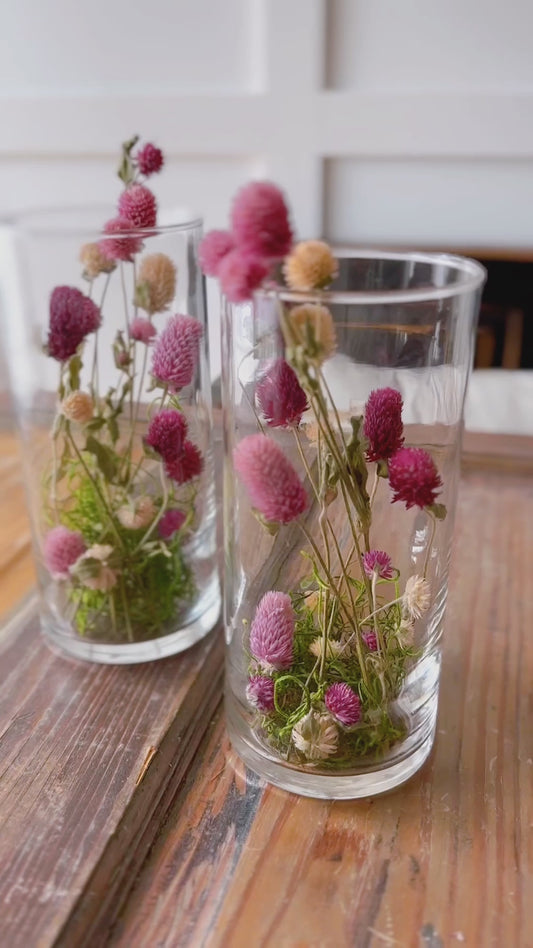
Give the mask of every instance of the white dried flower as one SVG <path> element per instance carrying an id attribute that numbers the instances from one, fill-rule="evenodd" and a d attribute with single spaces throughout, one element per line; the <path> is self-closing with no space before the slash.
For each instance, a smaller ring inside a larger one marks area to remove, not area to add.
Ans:
<path id="1" fill-rule="evenodd" d="M 426 612 L 430 604 L 430 588 L 429 584 L 423 577 L 415 575 L 411 577 L 407 580 L 403 597 L 403 601 L 404 609 L 411 618 L 418 619 Z"/>
<path id="2" fill-rule="evenodd" d="M 342 653 L 343 649 L 341 642 L 329 639 L 327 643 L 326 652 L 326 658 L 331 659 L 338 657 Z M 321 636 L 314 639 L 309 646 L 309 652 L 317 658 L 322 659 L 324 640 Z"/>
<path id="3" fill-rule="evenodd" d="M 396 633 L 396 637 L 400 645 L 404 647 L 411 647 L 414 643 L 414 625 L 411 619 L 403 618 Z"/>
<path id="4" fill-rule="evenodd" d="M 118 510 L 117 515 L 120 522 L 125 528 L 134 530 L 143 528 L 149 525 L 155 517 L 155 507 L 152 499 L 149 495 L 145 495 L 123 506 Z"/>
<path id="5" fill-rule="evenodd" d="M 292 740 L 296 748 L 300 751 L 310 760 L 323 760 L 336 752 L 338 745 L 338 731 L 336 726 L 329 715 L 310 710 L 292 729 Z"/>
<path id="6" fill-rule="evenodd" d="M 117 572 L 110 568 L 107 561 L 113 552 L 113 546 L 106 544 L 94 544 L 79 558 L 73 571 L 79 576 L 83 585 L 91 589 L 106 592 L 115 586 L 117 581 Z"/>

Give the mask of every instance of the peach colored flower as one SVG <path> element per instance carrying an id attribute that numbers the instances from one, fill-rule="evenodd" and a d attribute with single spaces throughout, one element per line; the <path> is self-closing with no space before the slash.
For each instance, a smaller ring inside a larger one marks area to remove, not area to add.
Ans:
<path id="1" fill-rule="evenodd" d="M 323 288 L 329 285 L 338 273 L 338 264 L 332 253 L 328 244 L 322 241 L 310 240 L 297 244 L 285 261 L 283 267 L 284 276 L 288 286 L 292 289 L 298 291 L 309 291 Z"/>
<path id="2" fill-rule="evenodd" d="M 321 305 L 312 303 L 299 305 L 287 311 L 287 322 L 282 325 L 283 332 L 287 346 L 300 346 L 310 361 L 319 365 L 335 352 L 336 344 L 336 334 L 332 316 L 329 309 Z"/>
<path id="3" fill-rule="evenodd" d="M 156 512 L 152 498 L 148 495 L 144 495 L 123 506 L 118 510 L 117 515 L 120 522 L 126 529 L 137 530 L 148 526 L 154 518 Z"/>
<path id="4" fill-rule="evenodd" d="M 173 262 L 166 254 L 158 253 L 146 256 L 141 260 L 135 295 L 135 302 L 149 313 L 152 314 L 166 310 L 174 298 L 176 287 L 176 268 Z"/>
<path id="5" fill-rule="evenodd" d="M 60 406 L 61 413 L 70 421 L 80 424 L 85 424 L 92 419 L 94 412 L 94 403 L 92 398 L 89 394 L 82 391 L 75 391 L 65 397 Z"/>
<path id="6" fill-rule="evenodd" d="M 82 584 L 91 589 L 97 591 L 107 592 L 115 586 L 117 581 L 117 572 L 109 567 L 108 560 L 113 552 L 113 546 L 105 544 L 93 544 L 80 558 L 77 562 L 75 572 L 79 573 Z"/>
<path id="7" fill-rule="evenodd" d="M 83 272 L 85 277 L 89 279 L 93 279 L 101 273 L 109 273 L 113 271 L 116 265 L 115 261 L 105 256 L 97 242 L 91 242 L 83 245 L 80 250 L 79 259 L 83 266 Z"/>

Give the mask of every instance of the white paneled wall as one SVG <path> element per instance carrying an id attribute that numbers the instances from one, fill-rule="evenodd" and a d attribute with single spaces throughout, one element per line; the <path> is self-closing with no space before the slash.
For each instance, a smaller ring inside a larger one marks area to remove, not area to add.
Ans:
<path id="1" fill-rule="evenodd" d="M 168 156 L 168 170 L 154 183 L 161 205 L 187 205 L 204 214 L 207 227 L 225 225 L 230 198 L 240 183 L 252 176 L 278 180 L 289 194 L 298 231 L 302 236 L 323 234 L 344 241 L 531 246 L 533 236 L 533 60 L 530 51 L 533 17 L 532 0 L 447 0 L 447 4 L 416 0 L 174 0 L 91 0 L 90 5 L 64 0 L 19 0 L 3 8 L 0 46 L 0 215 L 28 206 L 114 200 L 120 186 L 112 175 L 118 144 L 136 131 L 162 145 Z M 211 293 L 213 370 L 219 366 L 216 296 Z"/>

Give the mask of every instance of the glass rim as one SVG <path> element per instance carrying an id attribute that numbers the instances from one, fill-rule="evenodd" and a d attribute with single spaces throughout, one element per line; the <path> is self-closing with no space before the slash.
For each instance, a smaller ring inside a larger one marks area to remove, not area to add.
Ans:
<path id="1" fill-rule="evenodd" d="M 441 287 L 425 287 L 355 290 L 334 290 L 296 291 L 279 285 L 261 288 L 255 291 L 254 298 L 271 299 L 277 298 L 285 302 L 301 303 L 360 304 L 403 303 L 431 301 L 454 297 L 473 292 L 481 288 L 487 279 L 487 269 L 475 259 L 464 256 L 435 251 L 401 250 L 391 250 L 376 248 L 332 247 L 334 254 L 340 261 L 348 259 L 371 259 L 421 263 L 444 266 L 461 274 L 461 279 L 454 283 Z"/>
<path id="2" fill-rule="evenodd" d="M 177 221 L 170 223 L 157 223 L 152 227 L 133 227 L 116 234 L 106 234 L 103 228 L 106 221 L 118 216 L 117 210 L 110 205 L 90 204 L 75 204 L 71 205 L 59 205 L 39 206 L 9 213 L 2 223 L 19 233 L 32 236 L 48 235 L 91 239 L 95 241 L 115 237 L 134 237 L 147 238 L 163 234 L 191 230 L 203 227 L 203 217 L 186 208 L 176 208 Z M 100 228 L 90 220 L 100 214 L 103 222 Z M 163 216 L 170 216 L 172 211 L 163 209 Z M 54 217 L 64 218 L 63 222 L 59 221 L 52 223 Z M 89 219 L 84 226 L 83 216 Z"/>

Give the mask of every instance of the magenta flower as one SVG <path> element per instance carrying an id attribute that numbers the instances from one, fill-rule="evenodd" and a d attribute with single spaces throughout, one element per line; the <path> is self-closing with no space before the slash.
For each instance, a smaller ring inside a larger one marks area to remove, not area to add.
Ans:
<path id="1" fill-rule="evenodd" d="M 363 633 L 362 637 L 366 646 L 370 651 L 374 652 L 378 650 L 378 643 L 376 633 L 375 631 L 368 631 L 370 632 Z"/>
<path id="2" fill-rule="evenodd" d="M 153 324 L 148 319 L 141 317 L 137 317 L 132 320 L 130 327 L 130 335 L 132 339 L 148 345 L 151 340 L 157 333 L 157 331 Z"/>
<path id="3" fill-rule="evenodd" d="M 58 526 L 51 529 L 45 537 L 43 546 L 45 564 L 54 579 L 59 580 L 69 578 L 69 568 L 86 552 L 87 548 L 81 533 L 70 530 L 63 526 Z"/>
<path id="4" fill-rule="evenodd" d="M 171 392 L 176 392 L 188 385 L 192 382 L 199 356 L 199 343 L 203 333 L 202 325 L 195 319 L 186 315 L 175 315 L 168 320 L 167 325 L 154 344 L 152 360 L 152 374 L 160 381 L 166 384 Z"/>
<path id="5" fill-rule="evenodd" d="M 308 408 L 307 397 L 299 383 L 296 374 L 292 368 L 284 359 L 280 358 L 272 365 L 259 381 L 256 388 L 256 394 L 259 405 L 269 426 L 273 427 L 284 426 L 298 426 L 303 413 Z"/>
<path id="6" fill-rule="evenodd" d="M 331 715 L 342 724 L 348 727 L 358 723 L 361 717 L 361 703 L 359 697 L 347 683 L 342 682 L 332 684 L 326 691 L 324 699 L 327 708 Z"/>
<path id="7" fill-rule="evenodd" d="M 118 203 L 119 216 L 128 220 L 134 228 L 149 228 L 155 226 L 157 217 L 157 207 L 155 198 L 152 192 L 144 185 L 135 183 L 124 190 L 120 196 Z"/>
<path id="8" fill-rule="evenodd" d="M 158 524 L 158 528 L 159 536 L 166 540 L 170 539 L 183 525 L 186 518 L 184 513 L 180 510 L 176 508 L 170 508 L 162 516 Z"/>
<path id="9" fill-rule="evenodd" d="M 391 388 L 382 388 L 371 392 L 365 407 L 364 422 L 364 434 L 368 441 L 368 447 L 366 456 L 369 461 L 377 461 L 390 458 L 403 444 L 403 425 L 401 416 L 402 408 L 402 398 L 399 392 Z"/>
<path id="10" fill-rule="evenodd" d="M 306 509 L 308 502 L 307 494 L 296 471 L 277 444 L 271 439 L 262 434 L 256 434 L 245 437 L 234 451 L 235 468 L 250 495 L 251 502 L 268 521 L 288 523 L 296 518 Z"/>
<path id="11" fill-rule="evenodd" d="M 235 249 L 228 252 L 221 261 L 218 268 L 218 274 L 222 291 L 229 301 L 235 303 L 243 302 L 251 298 L 252 294 L 261 284 L 268 272 L 268 268 L 264 261 L 245 252 L 240 249 Z"/>
<path id="12" fill-rule="evenodd" d="M 250 676 L 246 690 L 246 696 L 250 704 L 258 710 L 264 713 L 274 710 L 274 680 L 268 677 L 259 675 Z"/>
<path id="13" fill-rule="evenodd" d="M 99 241 L 98 246 L 105 258 L 109 260 L 121 260 L 127 262 L 132 262 L 134 255 L 140 251 L 142 247 L 142 242 L 140 238 L 131 235 L 132 225 L 131 221 L 124 217 L 119 216 L 108 221 L 104 226 L 104 233 L 108 236 Z M 121 234 L 129 236 L 120 236 Z"/>
<path id="14" fill-rule="evenodd" d="M 165 462 L 165 469 L 167 476 L 179 484 L 183 484 L 193 479 L 201 474 L 204 466 L 203 458 L 200 451 L 196 445 L 189 441 L 185 441 L 182 450 L 178 456 Z"/>
<path id="15" fill-rule="evenodd" d="M 157 452 L 165 462 L 176 460 L 182 453 L 187 430 L 187 421 L 182 412 L 172 408 L 166 408 L 156 413 L 151 420 L 144 440 L 145 444 Z"/>
<path id="16" fill-rule="evenodd" d="M 289 221 L 288 211 L 283 194 L 279 188 L 270 182 L 251 182 L 239 191 L 234 200 L 231 213 L 232 230 L 237 244 L 243 251 L 261 258 L 283 258 L 289 251 L 292 244 L 292 233 Z"/>
<path id="17" fill-rule="evenodd" d="M 284 593 L 276 591 L 270 591 L 264 594 L 257 607 L 250 631 L 250 650 L 253 657 L 265 667 L 280 670 L 289 668 L 293 661 L 293 645 L 295 624 L 296 618 L 290 597 Z"/>
<path id="18" fill-rule="evenodd" d="M 46 347 L 49 355 L 59 361 L 64 361 L 72 356 L 86 336 L 99 328 L 101 321 L 101 313 L 96 304 L 75 287 L 59 286 L 52 291 L 49 308 L 50 315 L 49 324 L 49 333 Z"/>
<path id="19" fill-rule="evenodd" d="M 198 248 L 199 262 L 204 273 L 209 276 L 218 276 L 220 265 L 223 259 L 234 247 L 234 239 L 229 231 L 221 230 L 212 230 L 205 235 Z"/>
<path id="20" fill-rule="evenodd" d="M 147 177 L 158 172 L 162 169 L 164 163 L 164 159 L 162 151 L 151 143 L 146 143 L 139 151 L 137 155 L 137 162 L 140 173 Z"/>
<path id="21" fill-rule="evenodd" d="M 379 577 L 385 579 L 391 579 L 393 575 L 393 570 L 390 557 L 386 552 L 378 550 L 375 550 L 364 553 L 363 557 L 363 564 L 365 572 L 370 578 L 375 571 Z"/>
<path id="22" fill-rule="evenodd" d="M 399 449 L 389 461 L 389 481 L 393 494 L 392 502 L 403 501 L 408 509 L 415 505 L 422 508 L 435 504 L 436 497 L 442 487 L 442 481 L 433 460 L 427 451 L 421 448 L 406 447 Z"/>

